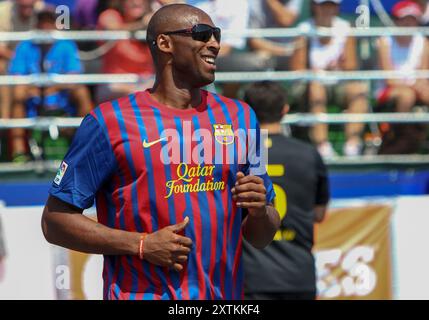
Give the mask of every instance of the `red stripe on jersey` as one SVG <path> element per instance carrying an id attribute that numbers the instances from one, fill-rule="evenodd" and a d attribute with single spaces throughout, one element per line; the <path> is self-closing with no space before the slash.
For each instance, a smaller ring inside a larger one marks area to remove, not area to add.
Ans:
<path id="1" fill-rule="evenodd" d="M 160 230 L 172 224 L 169 217 L 169 207 L 168 202 L 165 198 L 165 186 L 161 183 L 157 182 L 167 181 L 164 168 L 154 168 L 155 166 L 160 163 L 160 157 L 162 145 L 161 143 L 153 146 L 149 149 L 152 162 L 152 167 L 154 172 L 148 174 L 153 174 L 155 185 L 147 187 L 155 189 L 156 202 L 156 207 L 158 223 L 158 229 Z M 141 99 L 142 94 L 136 94 L 136 102 L 140 109 L 144 120 L 144 124 L 146 128 L 147 140 L 150 141 L 155 141 L 161 138 L 153 111 L 150 107 L 143 108 L 143 106 L 148 106 L 149 103 Z M 177 299 L 176 291 L 171 280 L 170 270 L 167 268 L 162 268 L 167 281 L 166 285 L 173 299 Z M 141 137 L 141 141 L 146 138 Z M 160 166 L 164 167 L 164 165 Z"/>

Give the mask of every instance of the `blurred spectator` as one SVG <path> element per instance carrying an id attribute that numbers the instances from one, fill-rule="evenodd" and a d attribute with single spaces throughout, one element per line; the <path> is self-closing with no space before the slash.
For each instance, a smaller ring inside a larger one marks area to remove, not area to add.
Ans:
<path id="1" fill-rule="evenodd" d="M 76 3 L 75 9 L 73 13 L 73 19 L 77 29 L 89 29 L 87 30 L 95 29 L 97 22 L 98 18 L 97 9 L 99 1 L 97 0 L 77 0 Z"/>
<path id="2" fill-rule="evenodd" d="M 236 33 L 245 32 L 248 26 L 249 10 L 248 2 L 245 0 L 202 0 L 198 1 L 193 1 L 192 5 L 196 6 L 207 13 L 212 19 L 215 25 L 219 27 L 223 30 L 230 30 Z M 219 57 L 223 57 L 232 53 L 233 49 L 243 50 L 246 46 L 246 40 L 244 37 L 237 35 L 232 36 L 222 35 L 222 45 L 219 53 Z M 218 68 L 221 68 L 220 61 L 217 61 Z"/>
<path id="3" fill-rule="evenodd" d="M 423 104 L 429 107 L 429 81 L 426 79 L 414 79 L 407 76 L 416 70 L 429 68 L 429 51 L 428 40 L 422 35 L 417 33 L 412 36 L 386 36 L 378 39 L 378 49 L 379 65 L 382 70 L 400 70 L 404 75 L 403 79 L 393 80 L 387 80 L 380 84 L 377 93 L 378 102 L 382 105 L 392 105 L 396 112 L 410 112 L 416 104 Z M 424 126 L 411 124 L 409 125 L 391 125 L 389 130 L 384 137 L 380 153 L 389 154 L 413 153 L 417 152 L 426 137 L 426 131 Z M 419 6 L 415 3 L 411 1 L 399 1 L 392 9 L 392 15 L 396 25 L 399 27 L 419 27 L 422 12 Z"/>
<path id="4" fill-rule="evenodd" d="M 41 89 L 37 87 L 22 85 L 14 87 L 13 94 L 13 104 L 12 117 L 17 118 L 33 117 L 40 115 L 63 115 L 82 116 L 88 113 L 91 109 L 92 104 L 88 89 L 82 85 L 56 85 Z M 82 72 L 82 67 L 80 62 L 76 44 L 68 40 L 61 40 L 50 44 L 46 43 L 38 43 L 31 41 L 25 41 L 19 44 L 9 66 L 9 73 L 13 75 L 25 75 L 45 73 L 52 74 L 77 74 Z M 13 129 L 13 160 L 19 162 L 28 160 L 26 149 L 25 131 L 21 129 Z M 55 30 L 56 14 L 49 10 L 38 13 L 37 29 L 44 31 Z"/>
<path id="5" fill-rule="evenodd" d="M 119 4 L 120 0 L 105 0 L 101 1 L 97 0 L 76 0 L 76 3 L 73 14 L 73 22 L 77 29 L 92 30 L 96 28 L 99 16 L 102 12 L 110 8 L 114 8 L 115 9 L 119 8 Z"/>
<path id="6" fill-rule="evenodd" d="M 291 59 L 291 66 L 293 70 L 311 70 L 315 71 L 326 70 L 355 70 L 358 66 L 355 38 L 347 36 L 350 24 L 338 16 L 340 0 L 312 0 L 311 7 L 312 17 L 298 27 L 307 28 L 328 27 L 333 28 L 335 34 L 330 37 L 314 37 L 309 39 L 299 38 L 296 43 L 296 49 Z M 327 103 L 331 101 L 339 105 L 346 105 L 346 112 L 353 113 L 365 113 L 368 109 L 367 93 L 368 89 L 365 83 L 354 81 L 340 83 L 336 81 L 326 82 L 313 81 L 308 84 L 294 87 L 296 97 L 306 96 L 311 113 L 325 113 L 327 109 Z M 345 129 L 346 141 L 343 147 L 343 153 L 348 156 L 355 156 L 361 153 L 363 146 L 361 136 L 365 125 L 359 124 L 346 124 Z M 310 137 L 323 157 L 330 157 L 336 154 L 328 138 L 328 126 L 324 124 L 318 124 L 311 129 Z"/>
<path id="7" fill-rule="evenodd" d="M 302 6 L 302 0 L 250 0 L 250 12 L 249 27 L 257 29 L 264 28 L 283 28 L 290 27 L 295 23 L 301 12 Z M 270 66 L 277 70 L 286 70 L 288 66 L 286 57 L 290 56 L 291 52 L 291 38 L 249 38 L 249 46 L 254 50 L 262 54 L 269 56 L 271 60 Z"/>
<path id="8" fill-rule="evenodd" d="M 37 11 L 42 9 L 44 5 L 42 1 L 32 0 L 9 0 L 0 2 L 0 32 L 27 31 L 35 27 L 36 17 Z M 0 75 L 3 75 L 7 73 L 7 66 L 11 57 L 12 57 L 16 42 L 10 42 L 8 43 L 0 42 Z M 11 110 L 10 107 L 11 103 L 9 86 L 0 87 L 0 118 L 9 118 Z"/>
<path id="9" fill-rule="evenodd" d="M 134 73 L 144 77 L 146 80 L 142 83 L 137 85 L 133 84 L 116 84 L 100 85 L 97 89 L 96 99 L 97 103 L 118 98 L 136 91 L 143 90 L 152 86 L 154 79 L 154 70 L 149 48 L 146 42 L 135 40 L 119 40 L 115 45 L 107 54 L 103 56 L 102 67 L 103 73 L 112 73 L 116 74 L 127 73 Z M 151 9 L 149 0 L 121 0 L 119 9 L 108 9 L 101 13 L 98 22 L 98 28 L 105 30 L 145 30 L 149 20 L 154 12 Z"/>
<path id="10" fill-rule="evenodd" d="M 43 9 L 45 5 L 44 5 L 43 1 L 33 0 L 8 0 L 0 2 L 0 31 L 27 31 L 34 28 L 36 24 L 36 16 L 37 12 Z"/>
<path id="11" fill-rule="evenodd" d="M 266 70 L 269 58 L 265 55 L 256 54 L 252 52 L 247 51 L 247 39 L 239 34 L 245 33 L 248 27 L 250 10 L 248 0 L 188 0 L 187 3 L 197 7 L 206 12 L 212 19 L 214 24 L 222 29 L 224 33 L 222 34 L 221 47 L 216 63 L 218 71 L 261 71 Z M 232 98 L 236 97 L 241 84 L 237 83 L 224 83 L 222 89 L 224 95 Z M 228 35 L 225 31 L 233 31 L 234 34 Z"/>
<path id="12" fill-rule="evenodd" d="M 421 10 L 422 14 L 420 21 L 420 25 L 428 26 L 429 22 L 429 1 L 427 0 L 415 0 L 412 2 L 414 2 L 419 5 Z"/>

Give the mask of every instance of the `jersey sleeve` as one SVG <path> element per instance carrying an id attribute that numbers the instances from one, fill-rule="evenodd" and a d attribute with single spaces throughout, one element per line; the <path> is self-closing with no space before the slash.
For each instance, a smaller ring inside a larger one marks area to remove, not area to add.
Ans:
<path id="1" fill-rule="evenodd" d="M 115 157 L 107 137 L 97 120 L 91 115 L 87 115 L 77 131 L 73 141 L 60 167 L 49 191 L 50 195 L 81 209 L 87 209 L 93 205 L 95 196 L 97 192 L 105 181 L 111 176 L 115 169 L 116 165 Z"/>
<path id="2" fill-rule="evenodd" d="M 316 192 L 316 205 L 325 205 L 329 202 L 330 198 L 329 181 L 328 176 L 328 172 L 326 166 L 317 150 L 314 149 L 316 160 L 317 185 Z"/>
<path id="3" fill-rule="evenodd" d="M 268 163 L 268 151 L 266 147 L 264 142 L 268 135 L 264 131 L 260 129 L 259 124 L 257 120 L 256 115 L 253 110 L 249 106 L 250 118 L 250 127 L 248 131 L 248 144 L 247 163 L 245 167 L 244 174 L 247 175 L 253 175 L 258 176 L 263 179 L 266 190 L 266 197 L 267 203 L 274 203 L 275 194 L 272 182 L 267 172 L 266 167 Z"/>

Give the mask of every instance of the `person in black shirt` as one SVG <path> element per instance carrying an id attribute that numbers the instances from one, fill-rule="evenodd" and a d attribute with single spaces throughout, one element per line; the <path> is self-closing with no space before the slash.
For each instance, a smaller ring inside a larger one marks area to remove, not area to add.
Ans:
<path id="1" fill-rule="evenodd" d="M 283 115 L 287 113 L 288 109 L 286 92 L 279 84 L 268 81 L 253 83 L 246 91 L 244 100 L 254 108 L 262 129 L 267 129 L 269 134 L 265 142 L 268 149 L 268 173 L 273 181 L 276 194 L 275 204 L 282 220 L 281 226 L 272 243 L 263 250 L 257 250 L 245 242 L 243 249 L 244 255 L 245 299 L 316 299 L 316 277 L 314 258 L 312 254 L 313 240 L 313 226 L 315 222 L 321 222 L 324 218 L 329 200 L 329 194 L 327 170 L 317 150 L 311 145 L 283 135 L 280 122 Z"/>

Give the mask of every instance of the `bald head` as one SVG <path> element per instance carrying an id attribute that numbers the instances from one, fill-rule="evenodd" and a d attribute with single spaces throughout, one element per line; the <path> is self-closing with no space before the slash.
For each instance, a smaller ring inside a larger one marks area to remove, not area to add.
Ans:
<path id="1" fill-rule="evenodd" d="M 158 35 L 164 32 L 180 29 L 187 28 L 199 22 L 203 18 L 207 18 L 211 20 L 209 16 L 203 11 L 197 8 L 190 5 L 184 4 L 172 4 L 161 7 L 152 17 L 148 25 L 147 32 L 147 40 L 150 45 L 156 39 Z"/>
<path id="2" fill-rule="evenodd" d="M 176 83 L 177 85 L 194 88 L 200 88 L 214 81 L 216 68 L 215 61 L 220 49 L 220 31 L 214 25 L 210 17 L 203 11 L 195 7 L 185 4 L 172 4 L 163 7 L 156 12 L 152 17 L 148 25 L 147 34 L 147 39 L 153 59 L 155 65 L 157 82 Z M 202 29 L 201 25 L 205 25 L 205 31 L 199 29 L 193 33 L 189 33 L 188 30 L 198 25 Z"/>

